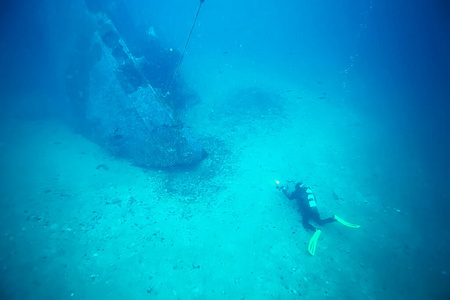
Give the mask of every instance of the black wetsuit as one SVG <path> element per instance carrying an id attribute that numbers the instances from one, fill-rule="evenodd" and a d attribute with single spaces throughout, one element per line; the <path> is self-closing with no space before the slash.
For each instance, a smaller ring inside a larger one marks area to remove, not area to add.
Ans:
<path id="1" fill-rule="evenodd" d="M 309 223 L 310 219 L 317 223 L 319 226 L 336 221 L 333 217 L 321 220 L 316 204 L 316 200 L 314 195 L 309 187 L 305 186 L 300 183 L 296 183 L 294 192 L 289 193 L 286 188 L 282 189 L 284 194 L 291 200 L 296 199 L 299 205 L 299 209 L 302 215 L 302 223 L 304 228 L 315 231 L 317 229 Z"/>

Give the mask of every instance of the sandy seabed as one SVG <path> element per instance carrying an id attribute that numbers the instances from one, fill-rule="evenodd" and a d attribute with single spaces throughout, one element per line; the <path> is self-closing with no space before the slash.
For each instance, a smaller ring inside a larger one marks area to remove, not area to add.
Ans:
<path id="1" fill-rule="evenodd" d="M 204 86 L 196 86 L 202 101 L 181 116 L 211 155 L 194 169 L 171 170 L 143 169 L 118 158 L 76 133 L 63 122 L 14 119 L 5 120 L 1 130 L 1 194 L 0 263 L 1 269 L 0 298 L 7 299 L 325 299 L 440 299 L 449 293 L 448 260 L 445 246 L 430 247 L 430 243 L 443 237 L 441 233 L 430 233 L 418 228 L 416 212 L 405 203 L 405 198 L 418 197 L 426 193 L 426 187 L 416 186 L 412 189 L 409 182 L 428 182 L 418 160 L 409 159 L 393 133 L 382 123 L 353 111 L 334 95 L 325 82 L 313 81 L 306 89 L 284 81 L 265 81 L 263 75 L 249 72 L 238 81 L 223 77 L 204 80 Z M 306 251 L 312 233 L 304 230 L 295 203 L 288 200 L 275 187 L 275 180 L 304 180 L 315 192 L 322 218 L 335 214 L 362 227 L 356 230 L 336 223 L 324 225 L 314 257 Z"/>

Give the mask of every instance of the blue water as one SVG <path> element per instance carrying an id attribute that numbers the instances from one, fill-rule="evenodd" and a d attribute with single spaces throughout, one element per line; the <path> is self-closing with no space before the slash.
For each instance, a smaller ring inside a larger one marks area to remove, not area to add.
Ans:
<path id="1" fill-rule="evenodd" d="M 195 167 L 142 168 L 96 144 L 80 129 L 68 96 L 67 71 L 77 53 L 77 42 L 86 25 L 87 4 L 83 1 L 29 0 L 25 2 L 3 1 L 0 5 L 0 92 L 1 96 L 0 129 L 0 299 L 297 299 L 450 299 L 450 228 L 449 224 L 450 204 L 450 5 L 445 1 L 271 1 L 205 1 L 193 26 L 200 1 L 124 1 L 123 15 L 116 20 L 133 20 L 135 26 L 156 36 L 164 48 L 182 53 L 190 31 L 194 25 L 178 74 L 197 98 L 176 114 L 210 154 Z M 312 233 L 303 229 L 298 206 L 275 189 L 276 181 L 305 181 L 314 191 L 322 218 L 335 214 L 362 227 L 349 228 L 336 223 L 324 225 L 314 257 L 306 251 Z M 101 11 L 122 1 L 87 1 L 91 10 Z M 170 71 L 160 69 L 161 82 L 171 82 Z"/>

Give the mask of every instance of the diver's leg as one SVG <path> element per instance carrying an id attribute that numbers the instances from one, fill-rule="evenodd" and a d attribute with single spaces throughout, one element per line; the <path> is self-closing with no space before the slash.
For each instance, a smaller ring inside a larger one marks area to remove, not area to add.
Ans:
<path id="1" fill-rule="evenodd" d="M 302 216 L 302 221 L 303 227 L 307 230 L 317 231 L 316 230 L 316 228 L 309 223 L 310 217 L 310 216 L 305 214 L 305 215 Z"/>
<path id="2" fill-rule="evenodd" d="M 336 221 L 333 217 L 325 219 L 321 219 L 319 214 L 317 210 L 313 215 L 312 217 L 315 222 L 317 222 L 317 224 L 321 226 L 325 224 L 334 222 Z"/>
<path id="3" fill-rule="evenodd" d="M 321 225 L 334 222 L 337 220 L 332 217 L 329 218 L 321 220 L 323 219 L 318 219 L 321 221 L 317 222 Z"/>

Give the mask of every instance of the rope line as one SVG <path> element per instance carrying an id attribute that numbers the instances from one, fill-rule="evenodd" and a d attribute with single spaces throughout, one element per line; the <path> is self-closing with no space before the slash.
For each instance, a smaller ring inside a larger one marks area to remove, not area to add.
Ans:
<path id="1" fill-rule="evenodd" d="M 181 55 L 176 67 L 175 71 L 172 78 L 167 90 L 166 94 L 163 96 L 165 97 L 170 94 L 170 90 L 172 86 L 174 81 L 180 65 L 185 54 L 189 41 L 196 23 L 200 10 L 202 5 L 205 0 L 200 0 L 200 1 L 196 15 L 190 31 L 183 50 L 182 55 Z"/>

